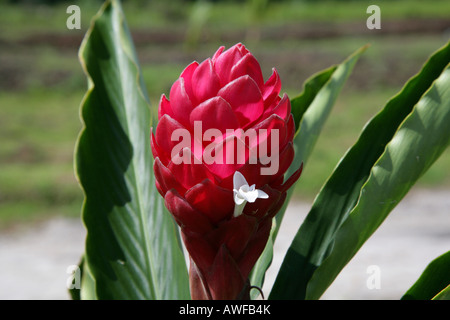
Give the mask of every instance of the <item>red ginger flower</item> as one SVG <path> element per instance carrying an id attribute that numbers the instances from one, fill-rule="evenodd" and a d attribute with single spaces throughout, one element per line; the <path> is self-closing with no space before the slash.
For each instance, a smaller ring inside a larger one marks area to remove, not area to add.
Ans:
<path id="1" fill-rule="evenodd" d="M 223 46 L 213 56 L 200 63 L 194 62 L 185 68 L 171 89 L 169 99 L 162 95 L 159 106 L 158 115 L 159 120 L 156 131 L 151 137 L 156 187 L 165 200 L 165 204 L 181 228 L 183 240 L 190 256 L 190 286 L 192 299 L 241 299 L 249 298 L 248 276 L 267 242 L 272 224 L 272 219 L 284 203 L 287 189 L 300 177 L 301 168 L 284 182 L 284 174 L 293 161 L 294 151 L 292 143 L 295 130 L 289 99 L 286 94 L 280 98 L 281 81 L 276 69 L 265 83 L 258 61 L 242 44 L 238 44 L 225 51 Z"/>

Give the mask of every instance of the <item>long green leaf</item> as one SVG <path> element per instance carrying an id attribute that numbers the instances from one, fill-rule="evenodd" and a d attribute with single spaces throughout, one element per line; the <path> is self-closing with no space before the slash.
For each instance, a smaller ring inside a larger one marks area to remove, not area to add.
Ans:
<path id="1" fill-rule="evenodd" d="M 79 297 L 82 300 L 97 300 L 97 298 L 95 290 L 95 281 L 92 276 L 92 274 L 85 260 L 84 260 L 80 266 L 82 271 L 82 280 Z"/>
<path id="2" fill-rule="evenodd" d="M 306 112 L 312 104 L 319 93 L 329 81 L 333 74 L 336 70 L 338 66 L 334 65 L 327 69 L 321 71 L 313 75 L 305 81 L 302 93 L 292 99 L 291 100 L 291 110 L 294 120 L 296 129 L 296 133 L 298 133 L 300 128 L 300 124 L 302 123 L 303 117 Z M 326 104 L 329 106 L 328 111 L 333 104 L 333 100 Z M 324 113 L 321 118 L 327 119 L 328 113 Z M 309 121 L 306 119 L 305 123 Z"/>
<path id="3" fill-rule="evenodd" d="M 433 298 L 449 285 L 450 285 L 450 251 L 433 260 L 426 268 L 419 278 L 410 289 L 406 292 L 402 298 L 402 300 L 429 300 Z"/>
<path id="4" fill-rule="evenodd" d="M 85 193 L 85 200 L 83 208 L 83 220 L 87 229 L 85 261 L 95 284 L 95 294 L 88 295 L 103 299 L 189 299 L 187 270 L 184 257 L 177 240 L 177 232 L 174 222 L 167 212 L 155 187 L 149 139 L 151 120 L 148 98 L 146 94 L 131 37 L 119 1 L 106 1 L 94 19 L 80 49 L 80 59 L 89 81 L 88 91 L 82 103 L 81 114 L 85 126 L 78 140 L 76 156 L 76 171 Z"/>
<path id="5" fill-rule="evenodd" d="M 287 178 L 296 171 L 302 163 L 305 165 L 314 147 L 318 137 L 330 113 L 339 93 L 360 56 L 366 50 L 367 46 L 364 46 L 346 59 L 339 65 L 333 66 L 315 74 L 305 82 L 302 93 L 291 100 L 292 112 L 297 130 L 294 140 L 295 157 L 292 164 L 286 174 Z M 272 232 L 264 251 L 253 269 L 250 281 L 254 286 L 262 286 L 265 272 L 272 262 L 273 252 L 273 245 L 294 188 L 289 189 L 288 195 L 283 207 L 277 215 L 274 223 Z M 254 296 L 257 294 L 252 292 Z"/>
<path id="6" fill-rule="evenodd" d="M 367 124 L 357 142 L 342 159 L 316 198 L 311 210 L 294 239 L 284 260 L 270 297 L 274 299 L 318 299 L 346 264 L 402 198 L 414 183 L 438 157 L 448 145 L 450 132 L 448 125 L 450 120 L 448 71 L 443 72 L 450 60 L 450 46 L 447 45 L 430 58 L 418 75 L 411 79 L 397 96 L 390 100 L 383 110 Z"/>
<path id="7" fill-rule="evenodd" d="M 435 296 L 431 299 L 434 300 L 450 300 L 450 283 L 448 286 L 441 291 Z"/>

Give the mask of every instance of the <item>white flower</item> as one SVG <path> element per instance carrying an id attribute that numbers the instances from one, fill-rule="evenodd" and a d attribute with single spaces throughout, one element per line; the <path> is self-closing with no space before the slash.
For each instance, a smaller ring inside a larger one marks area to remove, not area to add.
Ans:
<path id="1" fill-rule="evenodd" d="M 234 213 L 234 217 L 241 215 L 246 203 L 248 202 L 252 203 L 256 201 L 256 199 L 260 198 L 267 199 L 269 196 L 263 191 L 255 188 L 255 184 L 249 186 L 244 176 L 240 172 L 236 171 L 233 177 L 233 189 L 235 205 Z"/>

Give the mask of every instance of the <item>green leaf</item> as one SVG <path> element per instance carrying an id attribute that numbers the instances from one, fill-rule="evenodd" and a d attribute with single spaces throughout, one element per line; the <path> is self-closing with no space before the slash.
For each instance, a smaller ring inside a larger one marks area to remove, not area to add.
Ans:
<path id="1" fill-rule="evenodd" d="M 311 153 L 319 135 L 330 113 L 339 93 L 360 56 L 366 50 L 367 46 L 364 46 L 351 55 L 339 65 L 331 67 L 315 74 L 306 81 L 302 93 L 291 100 L 292 112 L 297 131 L 294 141 L 295 156 L 292 164 L 285 175 L 287 177 L 291 176 L 300 166 L 302 163 L 305 165 Z M 250 280 L 252 285 L 258 286 L 262 286 L 265 272 L 272 262 L 273 252 L 273 245 L 275 240 L 283 217 L 287 207 L 294 188 L 293 186 L 288 192 L 287 198 L 281 210 L 277 215 L 272 228 L 272 232 L 264 251 L 252 271 Z"/>
<path id="2" fill-rule="evenodd" d="M 436 295 L 432 300 L 450 300 L 450 283 L 449 285 Z"/>
<path id="3" fill-rule="evenodd" d="M 291 99 L 291 111 L 295 122 L 296 132 L 298 132 L 305 113 L 311 105 L 316 97 L 330 79 L 333 74 L 337 69 L 337 65 L 336 65 L 315 74 L 306 80 L 304 84 L 303 90 L 301 94 Z M 325 119 L 328 114 L 324 114 Z"/>
<path id="4" fill-rule="evenodd" d="M 294 159 L 285 176 L 288 177 L 298 169 L 302 163 L 307 167 L 307 162 L 313 150 L 319 136 L 340 92 L 358 60 L 368 47 L 367 45 L 359 49 L 337 66 L 332 67 L 317 74 L 306 82 L 303 93 L 293 99 L 293 113 L 301 117 L 300 125 L 294 140 L 294 148 L 295 152 Z M 277 228 L 275 234 L 275 238 L 277 233 L 294 188 L 292 187 L 288 192 L 288 196 L 283 209 L 276 215 L 277 223 Z"/>
<path id="5" fill-rule="evenodd" d="M 410 289 L 406 292 L 402 298 L 402 300 L 428 300 L 432 299 L 439 294 L 444 299 L 444 295 L 443 290 L 450 285 L 450 251 L 433 260 L 426 268 L 419 278 Z M 448 289 L 446 295 L 448 300 L 450 297 Z"/>
<path id="6" fill-rule="evenodd" d="M 95 281 L 93 278 L 91 271 L 90 272 L 89 267 L 85 261 L 84 260 L 80 266 L 82 274 L 81 288 L 80 289 L 79 298 L 82 300 L 97 300 L 97 298 L 95 290 Z"/>
<path id="7" fill-rule="evenodd" d="M 84 256 L 83 255 L 80 262 L 78 265 L 81 276 L 81 285 L 78 289 L 76 286 L 73 288 L 68 290 L 72 300 L 97 300 L 95 289 L 95 280 L 94 280 L 87 264 Z"/>
<path id="8" fill-rule="evenodd" d="M 419 74 L 412 78 L 398 95 L 389 101 L 383 110 L 366 125 L 358 141 L 344 156 L 317 196 L 311 210 L 296 235 L 286 255 L 270 296 L 273 299 L 318 299 L 346 264 L 376 229 L 417 180 L 449 145 L 450 133 L 447 126 L 450 121 L 450 81 L 446 67 L 450 59 L 450 46 L 447 45 L 430 58 Z"/>
<path id="9" fill-rule="evenodd" d="M 78 141 L 76 153 L 76 171 L 85 194 L 82 217 L 87 229 L 85 260 L 95 288 L 95 294 L 89 296 L 104 299 L 189 299 L 187 270 L 184 257 L 178 242 L 176 225 L 167 211 L 155 187 L 149 138 L 151 121 L 148 99 L 130 34 L 119 1 L 106 1 L 99 12 L 94 18 L 80 49 L 80 59 L 89 81 L 89 87 L 81 106 L 81 115 L 84 126 Z"/>

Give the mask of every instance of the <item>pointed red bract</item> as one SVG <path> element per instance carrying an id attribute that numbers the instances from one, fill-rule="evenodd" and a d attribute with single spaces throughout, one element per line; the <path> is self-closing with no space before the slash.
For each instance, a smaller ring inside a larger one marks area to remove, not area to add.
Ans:
<path id="1" fill-rule="evenodd" d="M 225 134 L 227 129 L 234 129 L 239 128 L 239 122 L 233 110 L 228 102 L 222 97 L 218 96 L 205 101 L 196 107 L 190 115 L 190 121 L 192 128 L 195 121 L 202 121 L 202 128 L 203 132 L 209 129 L 216 129 L 220 130 L 222 134 Z"/>
<path id="2" fill-rule="evenodd" d="M 235 299 L 239 297 L 244 288 L 246 279 L 244 279 L 236 261 L 229 252 L 227 247 L 223 244 L 219 249 L 218 253 L 211 267 L 211 271 L 206 273 L 205 279 L 208 284 L 210 294 L 212 299 L 217 300 L 229 300 L 231 296 Z"/>
<path id="3" fill-rule="evenodd" d="M 234 203 L 230 202 L 228 199 L 233 196 L 233 191 L 225 189 L 212 182 L 208 179 L 205 180 L 189 189 L 185 195 L 187 201 L 194 207 L 207 216 L 208 216 L 211 222 L 216 225 L 222 220 L 231 218 L 230 216 L 234 208 Z"/>
<path id="4" fill-rule="evenodd" d="M 261 88 L 263 84 L 263 77 L 261 69 L 259 63 L 251 53 L 248 53 L 243 57 L 235 64 L 231 70 L 230 77 L 230 81 L 246 75 L 250 76 L 255 82 Z"/>
<path id="5" fill-rule="evenodd" d="M 185 82 L 184 78 L 180 77 L 172 86 L 170 93 L 170 98 L 171 106 L 174 116 L 179 122 L 185 126 L 189 124 L 189 116 L 194 107 L 186 90 Z"/>
<path id="6" fill-rule="evenodd" d="M 218 92 L 218 96 L 220 96 L 230 104 L 238 119 L 241 127 L 245 127 L 250 123 L 254 122 L 263 113 L 264 107 L 261 92 L 255 81 L 249 75 L 245 75 L 238 78 L 229 83 Z"/>
<path id="7" fill-rule="evenodd" d="M 243 56 L 238 46 L 234 46 L 224 52 L 221 52 L 214 60 L 214 66 L 216 71 L 219 76 L 222 87 L 223 86 L 230 82 L 230 72 L 233 67 Z"/>
<path id="8" fill-rule="evenodd" d="M 218 76 L 213 67 L 212 59 L 207 59 L 198 66 L 194 72 L 192 76 L 192 85 L 192 91 L 195 96 L 195 101 L 203 101 L 208 99 L 214 97 L 220 88 L 220 80 Z"/>

